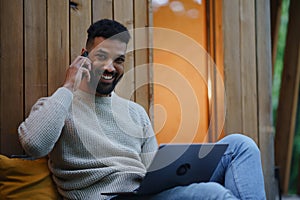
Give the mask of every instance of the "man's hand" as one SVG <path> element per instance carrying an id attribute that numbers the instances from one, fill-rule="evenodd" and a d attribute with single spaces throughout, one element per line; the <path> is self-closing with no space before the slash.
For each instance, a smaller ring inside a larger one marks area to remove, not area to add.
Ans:
<path id="1" fill-rule="evenodd" d="M 76 91 L 78 88 L 83 78 L 85 78 L 89 83 L 90 79 L 90 72 L 89 72 L 91 69 L 91 62 L 87 57 L 79 56 L 72 62 L 72 63 L 70 66 L 67 70 L 65 80 L 63 86 L 67 88 L 72 92 Z"/>

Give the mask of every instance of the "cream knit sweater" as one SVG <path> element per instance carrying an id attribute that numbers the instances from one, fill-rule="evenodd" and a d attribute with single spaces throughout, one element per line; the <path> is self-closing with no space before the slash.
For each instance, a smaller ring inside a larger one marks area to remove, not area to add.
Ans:
<path id="1" fill-rule="evenodd" d="M 53 178 L 61 195 L 66 199 L 105 199 L 105 196 L 101 196 L 101 192 L 126 191 L 131 191 L 138 187 L 140 182 L 145 174 L 147 168 L 150 163 L 157 148 L 157 144 L 150 121 L 146 113 L 142 107 L 135 103 L 124 99 L 113 93 L 111 97 L 96 97 L 78 90 L 73 95 L 68 89 L 61 87 L 50 97 L 42 98 L 34 105 L 30 114 L 26 120 L 20 125 L 18 130 L 20 141 L 26 153 L 34 157 L 41 157 L 49 155 L 49 167 L 53 174 Z"/>

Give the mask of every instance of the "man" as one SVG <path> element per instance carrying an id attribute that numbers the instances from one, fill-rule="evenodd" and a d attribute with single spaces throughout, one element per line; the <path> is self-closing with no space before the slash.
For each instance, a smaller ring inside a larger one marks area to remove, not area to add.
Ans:
<path id="1" fill-rule="evenodd" d="M 82 56 L 78 56 L 67 70 L 64 84 L 52 96 L 38 100 L 27 119 L 20 125 L 18 130 L 21 143 L 26 153 L 34 157 L 49 156 L 49 168 L 53 174 L 53 178 L 60 194 L 65 199 L 107 199 L 111 198 L 120 199 L 122 197 L 103 196 L 100 192 L 109 192 L 132 191 L 138 187 L 157 149 L 157 142 L 149 119 L 143 108 L 137 104 L 119 97 L 113 91 L 124 73 L 124 65 L 126 49 L 130 36 L 127 29 L 121 24 L 113 20 L 103 19 L 89 26 L 86 48 L 82 50 Z M 252 140 L 244 136 L 235 134 L 225 137 L 219 143 L 228 143 L 229 146 L 209 183 L 197 183 L 182 187 L 176 187 L 151 196 L 133 197 L 132 199 L 235 199 L 265 199 L 264 184 L 261 167 L 259 150 Z"/>

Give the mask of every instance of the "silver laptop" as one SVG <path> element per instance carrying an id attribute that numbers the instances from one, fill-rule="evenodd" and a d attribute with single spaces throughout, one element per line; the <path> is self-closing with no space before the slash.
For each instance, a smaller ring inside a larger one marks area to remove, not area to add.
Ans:
<path id="1" fill-rule="evenodd" d="M 154 194 L 178 186 L 185 186 L 193 183 L 208 182 L 227 148 L 229 144 L 222 144 L 208 143 L 206 144 L 170 144 L 160 145 L 159 149 L 156 154 L 151 164 L 147 170 L 147 172 L 143 180 L 140 185 L 140 187 L 133 191 L 127 192 L 100 193 L 104 195 L 124 195 L 128 196 L 133 195 L 145 195 Z"/>

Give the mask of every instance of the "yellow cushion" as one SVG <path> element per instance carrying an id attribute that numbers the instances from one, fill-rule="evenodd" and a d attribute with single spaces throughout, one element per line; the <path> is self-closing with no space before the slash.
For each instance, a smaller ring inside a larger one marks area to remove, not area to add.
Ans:
<path id="1" fill-rule="evenodd" d="M 59 196 L 57 192 L 56 187 L 52 180 L 50 172 L 47 165 L 47 159 L 43 158 L 35 160 L 26 160 L 19 158 L 9 158 L 0 154 L 0 200 L 9 199 L 20 199 L 24 200 L 28 199 L 32 200 L 36 199 L 41 200 L 45 199 L 49 200 L 53 199 L 58 200 Z"/>

